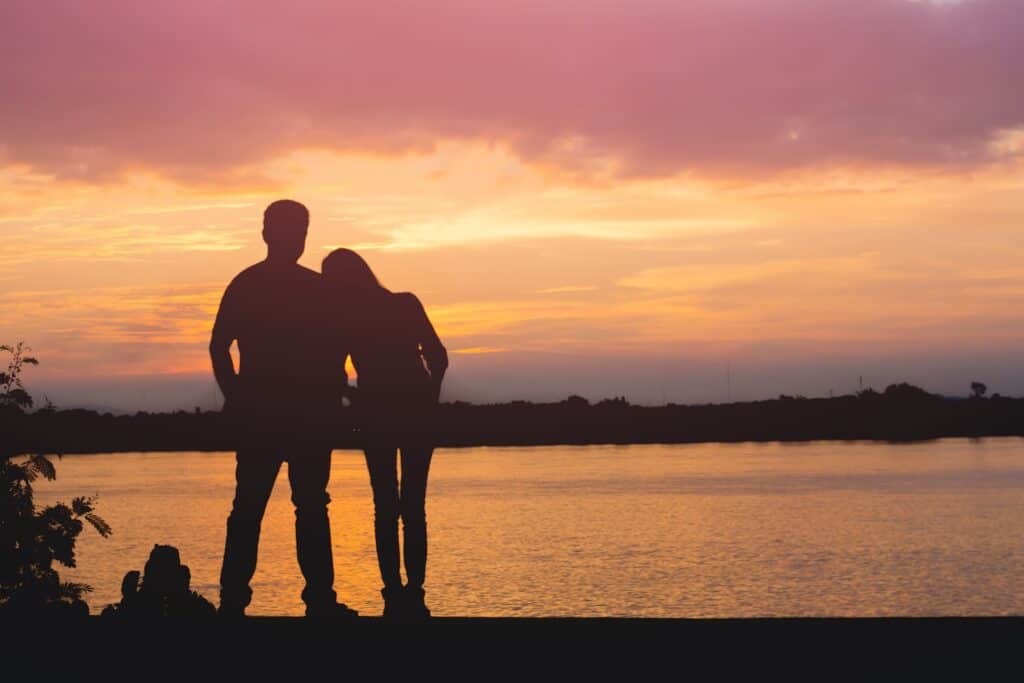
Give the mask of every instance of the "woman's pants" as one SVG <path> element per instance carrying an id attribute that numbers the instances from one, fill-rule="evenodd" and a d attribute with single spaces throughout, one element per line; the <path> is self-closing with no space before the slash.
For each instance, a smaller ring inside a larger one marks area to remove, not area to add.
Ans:
<path id="1" fill-rule="evenodd" d="M 371 481 L 375 512 L 375 536 L 379 567 L 385 589 L 396 589 L 402 586 L 400 570 L 398 530 L 398 519 L 402 518 L 405 571 L 409 587 L 421 590 L 424 583 L 427 552 L 425 501 L 428 473 L 433 447 L 401 447 L 401 480 L 399 484 L 396 466 L 398 448 L 392 447 L 380 447 L 368 448 L 364 451 Z"/>

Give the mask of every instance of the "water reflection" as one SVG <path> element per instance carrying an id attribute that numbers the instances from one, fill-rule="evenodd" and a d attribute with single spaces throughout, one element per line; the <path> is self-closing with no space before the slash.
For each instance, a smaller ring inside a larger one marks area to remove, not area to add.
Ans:
<path id="1" fill-rule="evenodd" d="M 582 615 L 674 616 L 1003 614 L 1024 612 L 1020 586 L 1024 577 L 1024 440 L 992 439 L 979 442 L 956 440 L 907 445 L 819 443 L 803 444 L 500 448 L 440 450 L 434 458 L 428 500 L 432 548 L 426 585 L 436 615 Z M 109 540 L 82 534 L 78 569 L 66 577 L 91 582 L 97 590 L 88 598 L 95 611 L 117 598 L 122 572 L 141 565 L 155 542 L 177 545 L 192 570 L 194 588 L 214 599 L 233 482 L 231 454 L 180 453 L 67 456 L 58 462 L 59 481 L 39 487 L 39 502 L 91 491 L 100 494 L 100 510 L 116 531 Z M 330 491 L 337 587 L 340 599 L 367 614 L 381 609 L 372 533 L 372 509 L 366 469 L 358 452 L 335 452 Z M 295 558 L 293 516 L 283 475 L 278 481 L 264 523 L 251 614 L 302 614 L 301 577 Z"/>

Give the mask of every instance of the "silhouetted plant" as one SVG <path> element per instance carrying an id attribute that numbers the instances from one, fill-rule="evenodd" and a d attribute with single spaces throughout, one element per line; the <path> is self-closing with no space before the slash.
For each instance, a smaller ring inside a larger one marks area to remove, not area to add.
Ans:
<path id="1" fill-rule="evenodd" d="M 62 608 L 88 613 L 88 608 L 81 596 L 92 589 L 86 584 L 61 581 L 54 563 L 75 568 L 75 542 L 87 521 L 103 538 L 110 535 L 111 527 L 94 512 L 95 499 L 87 497 L 75 497 L 69 505 L 59 502 L 37 511 L 34 501 L 33 484 L 40 476 L 50 481 L 56 478 L 56 470 L 51 460 L 41 453 L 16 456 L 4 449 L 0 461 L 0 601 L 0 610 L 33 612 Z M 20 342 L 17 346 L 0 345 L 0 351 L 11 354 L 6 371 L 0 374 L 0 410 L 8 423 L 22 415 L 34 402 L 21 383 L 21 372 L 26 365 L 37 365 L 38 361 L 27 354 L 29 348 Z"/>
<path id="2" fill-rule="evenodd" d="M 0 373 L 0 409 L 20 412 L 33 406 L 33 401 L 31 397 L 25 390 L 21 381 L 21 373 L 25 365 L 38 365 L 38 360 L 33 357 L 26 355 L 31 349 L 20 341 L 16 346 L 0 345 L 0 352 L 10 353 L 10 358 L 5 372 Z"/>
<path id="3" fill-rule="evenodd" d="M 984 398 L 984 397 L 987 392 L 987 387 L 984 383 L 973 381 L 970 386 L 971 388 L 971 397 L 978 399 Z"/>

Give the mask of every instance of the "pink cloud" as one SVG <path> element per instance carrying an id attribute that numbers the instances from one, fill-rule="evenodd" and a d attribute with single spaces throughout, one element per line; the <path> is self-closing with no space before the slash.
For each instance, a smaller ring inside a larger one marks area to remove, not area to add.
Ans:
<path id="1" fill-rule="evenodd" d="M 586 170 L 596 160 L 613 159 L 622 174 L 761 172 L 820 164 L 979 165 L 996 159 L 995 135 L 1024 124 L 1024 17 L 1019 0 L 971 0 L 958 4 L 881 0 L 667 0 L 524 2 L 262 2 L 53 2 L 34 0 L 7 4 L 0 33 L 5 56 L 0 65 L 4 104 L 0 109 L 0 158 L 64 176 L 96 179 L 138 167 L 197 182 L 243 176 L 248 168 L 296 147 L 395 151 L 429 144 L 441 137 L 503 141 L 525 158 Z"/>

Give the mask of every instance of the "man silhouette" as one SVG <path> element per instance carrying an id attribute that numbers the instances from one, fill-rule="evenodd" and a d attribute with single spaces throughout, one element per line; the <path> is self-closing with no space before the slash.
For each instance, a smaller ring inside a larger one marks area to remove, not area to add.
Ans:
<path id="1" fill-rule="evenodd" d="M 319 329 L 324 323 L 325 299 L 320 275 L 296 263 L 304 250 L 309 218 L 306 207 L 290 199 L 272 202 L 264 212 L 262 237 L 267 245 L 267 258 L 239 273 L 225 290 L 213 329 L 210 350 L 214 373 L 225 400 L 224 412 L 237 443 L 235 497 L 228 521 L 221 577 L 221 614 L 242 615 L 251 598 L 250 582 L 255 570 L 261 521 L 282 461 L 287 461 L 293 502 L 295 506 L 297 555 L 306 584 L 302 593 L 307 615 L 353 616 L 355 612 L 336 602 L 327 491 L 332 447 L 323 428 L 340 385 L 344 380 L 343 358 L 332 358 L 330 341 Z M 239 365 L 237 373 L 229 350 L 233 341 L 238 343 Z"/>

